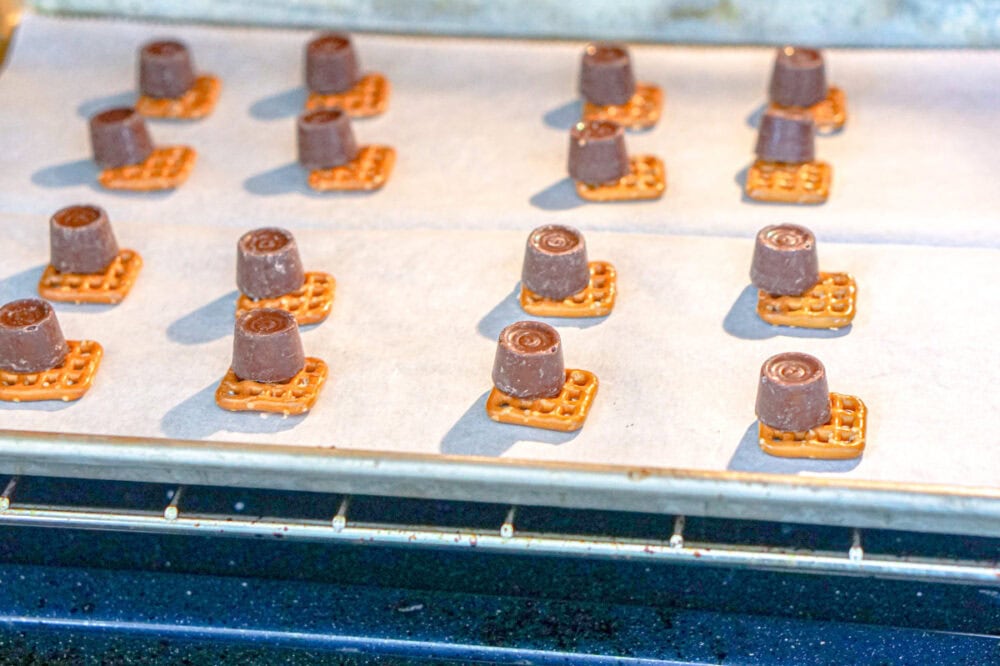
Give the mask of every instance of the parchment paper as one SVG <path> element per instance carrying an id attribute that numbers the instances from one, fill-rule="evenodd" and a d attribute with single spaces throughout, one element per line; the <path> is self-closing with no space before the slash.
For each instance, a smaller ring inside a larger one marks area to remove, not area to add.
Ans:
<path id="1" fill-rule="evenodd" d="M 355 38 L 364 69 L 385 72 L 394 86 L 389 114 L 354 125 L 359 141 L 393 144 L 400 154 L 396 173 L 385 190 L 373 196 L 316 196 L 308 191 L 295 161 L 294 118 L 303 103 L 302 49 L 311 32 L 215 27 L 161 26 L 104 20 L 63 20 L 28 15 L 18 34 L 10 63 L 0 80 L 0 140 L 6 164 L 0 172 L 0 200 L 6 212 L 46 214 L 68 201 L 91 199 L 137 221 L 194 223 L 243 227 L 252 221 L 294 220 L 297 227 L 342 228 L 530 229 L 544 222 L 567 221 L 585 229 L 750 237 L 756 229 L 777 219 L 807 224 L 827 240 L 982 246 L 1000 246 L 996 157 L 1000 149 L 1000 62 L 996 51 L 828 51 L 829 80 L 847 91 L 850 114 L 848 129 L 837 137 L 818 139 L 817 155 L 835 166 L 833 193 L 827 205 L 810 208 L 743 203 L 739 174 L 751 161 L 755 131 L 747 121 L 762 104 L 773 55 L 771 49 L 636 46 L 633 55 L 638 78 L 661 84 L 666 94 L 666 115 L 654 131 L 629 136 L 630 151 L 661 155 L 668 169 L 669 191 L 660 202 L 622 205 L 580 205 L 565 177 L 569 125 L 578 115 L 575 86 L 581 44 L 394 37 L 359 35 Z M 144 40 L 171 34 L 189 41 L 199 68 L 220 75 L 225 84 L 216 114 L 201 123 L 150 123 L 154 138 L 162 144 L 189 143 L 202 155 L 190 183 L 171 194 L 151 196 L 112 194 L 96 189 L 85 122 L 94 111 L 133 100 L 136 49 Z"/>
<path id="2" fill-rule="evenodd" d="M 582 432 L 562 434 L 493 423 L 483 412 L 497 334 L 504 325 L 524 317 L 515 299 L 524 239 L 520 232 L 297 230 L 307 269 L 331 271 L 339 282 L 331 319 L 303 331 L 306 352 L 327 360 L 332 374 L 313 413 L 293 418 L 226 413 L 215 406 L 212 394 L 230 362 L 237 229 L 115 221 L 121 245 L 140 250 L 147 262 L 132 294 L 118 308 L 56 305 L 67 337 L 98 339 L 107 354 L 91 393 L 75 404 L 0 405 L 4 428 L 276 443 L 666 467 L 839 474 L 864 479 L 995 485 L 1000 471 L 994 422 L 1000 411 L 995 341 L 1000 335 L 1000 294 L 991 287 L 998 254 L 993 250 L 821 244 L 823 269 L 851 271 L 859 282 L 858 314 L 852 329 L 840 333 L 779 331 L 757 321 L 747 275 L 752 245 L 744 240 L 589 233 L 590 256 L 613 262 L 619 270 L 621 298 L 610 318 L 595 320 L 549 320 L 562 334 L 567 365 L 595 371 L 601 383 L 591 416 Z M 832 390 L 859 396 L 870 406 L 869 446 L 861 461 L 833 462 L 788 461 L 764 456 L 756 446 L 753 407 L 758 368 L 767 355 L 788 350 L 807 351 L 825 361 Z M 0 272 L 0 302 L 32 294 L 48 254 L 45 216 L 2 216 L 8 252 Z"/>
<path id="3" fill-rule="evenodd" d="M 579 111 L 572 101 L 579 44 L 357 36 L 364 67 L 385 72 L 394 84 L 390 113 L 355 124 L 360 141 L 394 144 L 401 158 L 386 190 L 373 195 L 321 196 L 309 192 L 294 160 L 294 116 L 303 101 L 299 58 L 308 33 L 28 18 L 18 36 L 12 63 L 0 78 L 0 140 L 6 160 L 0 175 L 0 218 L 4 239 L 0 302 L 32 294 L 48 255 L 46 218 L 68 202 L 93 201 L 109 209 L 122 246 L 138 249 L 147 261 L 133 294 L 117 308 L 57 305 L 67 337 L 99 339 L 107 352 L 92 393 L 76 404 L 0 405 L 4 428 L 275 443 L 719 470 L 744 470 L 995 486 L 1000 472 L 994 423 L 1000 412 L 995 342 L 999 334 L 997 278 L 1000 196 L 994 172 L 1000 126 L 1000 59 L 988 52 L 829 52 L 831 79 L 849 91 L 851 119 L 846 133 L 818 140 L 818 154 L 835 165 L 834 195 L 826 206 L 810 208 L 759 205 L 742 202 L 736 174 L 750 162 L 754 132 L 748 118 L 761 103 L 772 52 L 753 49 L 635 48 L 639 78 L 659 82 L 667 92 L 667 113 L 657 130 L 628 137 L 633 152 L 656 152 L 666 160 L 671 186 L 662 202 L 624 205 L 582 205 L 564 178 L 567 126 Z M 619 269 L 621 298 L 607 320 L 552 320 L 563 336 L 567 364 L 596 372 L 602 384 L 587 426 L 573 435 L 494 424 L 483 414 L 496 336 L 503 325 L 524 317 L 515 300 L 524 240 L 529 229 L 546 222 L 565 222 L 585 229 L 592 258 L 612 261 Z M 299 419 L 228 413 L 214 406 L 213 393 L 230 360 L 236 239 L 243 230 L 266 224 L 286 226 L 297 234 L 308 270 L 329 270 L 339 281 L 332 318 L 303 332 L 307 353 L 327 359 L 332 375 L 313 413 Z M 225 79 L 215 116 L 198 124 L 150 123 L 158 142 L 194 144 L 202 155 L 191 181 L 172 194 L 122 195 L 97 189 L 87 147 L 86 117 L 102 108 L 132 100 L 135 46 L 156 35 L 179 35 L 191 44 L 200 67 Z M 869 446 L 862 460 L 834 463 L 783 460 L 762 455 L 755 444 L 753 404 L 758 368 L 767 355 L 786 350 L 813 352 L 826 363 L 832 390 L 861 396 L 870 407 Z M 747 277 L 754 231 L 775 220 L 803 223 L 818 232 L 822 269 L 851 271 L 860 283 L 859 313 L 852 328 L 838 333 L 770 329 L 756 319 Z"/>

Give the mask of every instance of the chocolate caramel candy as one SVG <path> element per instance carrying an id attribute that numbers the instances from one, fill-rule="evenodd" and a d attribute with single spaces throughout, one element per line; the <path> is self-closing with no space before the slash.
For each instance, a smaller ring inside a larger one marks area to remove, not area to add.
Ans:
<path id="1" fill-rule="evenodd" d="M 582 57 L 579 84 L 579 91 L 586 101 L 599 106 L 618 105 L 626 104 L 635 94 L 636 84 L 632 70 L 629 52 L 624 45 L 612 43 L 592 43 L 587 46 Z"/>
<path id="2" fill-rule="evenodd" d="M 589 184 L 598 184 L 616 181 L 629 173 L 630 167 L 625 143 L 623 127 L 613 122 L 602 120 L 577 122 L 571 129 L 568 168 L 570 175 L 574 180 Z"/>
<path id="3" fill-rule="evenodd" d="M 63 363 L 68 352 L 68 347 L 53 309 L 48 302 L 37 299 L 23 299 L 10 302 L 0 308 L 0 370 L 17 373 L 37 373 L 57 367 Z"/>
<path id="4" fill-rule="evenodd" d="M 246 233 L 238 240 L 237 273 L 237 284 L 241 293 L 254 300 L 278 297 L 298 290 L 305 282 L 305 274 L 295 239 L 290 232 L 279 228 L 261 228 Z"/>
<path id="5" fill-rule="evenodd" d="M 341 33 L 326 33 L 307 43 L 305 58 L 305 69 L 306 83 L 309 90 L 321 94 L 341 93 L 353 87 L 360 77 L 357 59 L 349 36 Z"/>
<path id="6" fill-rule="evenodd" d="M 824 365 L 816 358 L 805 353 L 789 352 L 775 355 L 765 361 L 761 369 L 756 402 L 756 413 L 761 422 L 777 430 L 798 432 L 805 431 L 828 422 L 832 416 L 828 386 Z"/>
<path id="7" fill-rule="evenodd" d="M 808 112 L 788 109 L 768 109 L 762 118 L 755 150 L 758 158 L 765 161 L 800 164 L 813 161 L 815 157 L 814 139 L 815 129 L 814 120 Z"/>
<path id="8" fill-rule="evenodd" d="M 94 274 L 103 272 L 118 254 L 119 248 L 105 210 L 95 205 L 74 205 L 59 210 L 50 218 L 50 264 L 58 271 L 64 273 Z"/>
<path id="9" fill-rule="evenodd" d="M 789 106 L 808 107 L 826 98 L 828 93 L 823 56 L 818 50 L 794 46 L 778 48 L 769 87 L 770 101 L 781 106 Z"/>
<path id="10" fill-rule="evenodd" d="M 298 117 L 298 160 L 303 167 L 309 170 L 324 169 L 343 165 L 354 159 L 358 151 L 349 116 L 340 109 L 334 108 L 307 112 Z"/>
<path id="11" fill-rule="evenodd" d="M 766 226 L 757 233 L 750 275 L 752 283 L 759 289 L 774 295 L 801 295 L 819 282 L 819 268 L 815 237 L 811 231 L 804 227 L 791 224 Z"/>
<path id="12" fill-rule="evenodd" d="M 111 169 L 142 162 L 152 153 L 154 148 L 152 140 L 148 133 L 144 119 L 134 108 L 122 107 L 104 111 L 92 117 L 89 122 L 90 136 L 94 160 L 101 169 Z"/>
<path id="13" fill-rule="evenodd" d="M 545 225 L 532 231 L 527 240 L 522 271 L 522 283 L 530 291 L 546 298 L 557 300 L 562 300 L 587 288 L 590 278 L 586 247 L 583 235 L 573 227 L 558 225 Z"/>
<path id="14" fill-rule="evenodd" d="M 147 43 L 141 48 L 139 56 L 139 87 L 142 95 L 155 98 L 180 98 L 195 84 L 196 76 L 191 56 L 186 45 L 177 41 L 165 40 Z"/>
<path id="15" fill-rule="evenodd" d="M 565 371 L 559 334 L 553 327 L 538 321 L 520 321 L 506 327 L 500 332 L 492 376 L 495 387 L 507 395 L 519 398 L 532 399 L 553 397 L 559 394 L 565 382 Z"/>
<path id="16" fill-rule="evenodd" d="M 237 318 L 234 336 L 232 370 L 239 379 L 270 383 L 285 383 L 301 371 L 306 363 L 298 327 L 293 315 L 284 310 L 268 308 L 250 310 Z"/>

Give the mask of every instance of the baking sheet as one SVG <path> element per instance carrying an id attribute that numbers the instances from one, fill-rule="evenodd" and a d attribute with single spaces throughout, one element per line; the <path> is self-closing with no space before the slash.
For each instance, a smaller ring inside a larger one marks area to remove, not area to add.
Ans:
<path id="1" fill-rule="evenodd" d="M 594 371 L 602 383 L 585 429 L 568 435 L 493 423 L 483 411 L 498 332 L 508 323 L 525 317 L 515 300 L 525 235 L 499 231 L 368 231 L 296 229 L 307 270 L 331 271 L 339 282 L 331 319 L 303 331 L 305 351 L 328 361 L 332 373 L 316 407 L 307 417 L 280 418 L 217 409 L 212 394 L 230 362 L 237 229 L 117 221 L 115 226 L 121 245 L 140 250 L 147 262 L 132 294 L 119 307 L 56 306 L 67 337 L 98 339 L 107 353 L 92 392 L 76 404 L 0 405 L 3 428 L 309 446 L 430 454 L 470 455 L 539 461 L 820 475 L 873 480 L 995 487 L 1000 471 L 997 436 L 985 423 L 1000 412 L 1000 393 L 991 390 L 1000 379 L 991 346 L 1000 335 L 1000 292 L 967 286 L 988 284 L 996 274 L 996 251 L 824 243 L 819 246 L 823 269 L 853 272 L 859 283 L 858 315 L 852 327 L 838 332 L 778 330 L 759 322 L 747 276 L 752 244 L 744 240 L 592 233 L 587 236 L 590 255 L 616 264 L 621 298 L 608 319 L 550 320 L 561 332 L 567 365 Z M 861 460 L 830 462 L 783 460 L 759 453 L 753 409 L 758 369 L 765 357 L 787 349 L 814 353 L 826 363 L 832 390 L 859 396 L 870 406 L 869 445 Z M 47 257 L 47 219 L 41 215 L 1 217 L 8 249 L 0 274 L 0 302 L 32 294 Z"/>
<path id="2" fill-rule="evenodd" d="M 829 79 L 846 90 L 851 114 L 847 132 L 817 141 L 817 154 L 835 167 L 832 197 L 826 205 L 812 208 L 752 204 L 742 201 L 739 174 L 751 161 L 755 131 L 747 121 L 762 103 L 773 55 L 771 49 L 635 46 L 637 77 L 660 84 L 666 92 L 666 115 L 654 131 L 628 136 L 630 151 L 661 155 L 668 169 L 669 190 L 660 202 L 601 206 L 580 204 L 565 177 L 568 125 L 579 115 L 574 90 L 581 44 L 393 37 L 358 35 L 356 41 L 364 69 L 383 71 L 394 85 L 389 113 L 383 117 L 355 123 L 358 140 L 394 145 L 399 155 L 396 173 L 386 189 L 374 196 L 319 196 L 308 192 L 294 160 L 294 117 L 303 103 L 301 60 L 308 31 L 153 25 L 105 20 L 66 20 L 27 15 L 17 36 L 12 59 L 0 80 L 0 141 L 7 161 L 0 173 L 0 199 L 5 212 L 45 214 L 74 199 L 90 199 L 114 209 L 125 219 L 246 227 L 247 220 L 294 220 L 298 227 L 343 228 L 529 229 L 546 222 L 569 222 L 585 229 L 750 237 L 756 229 L 777 219 L 809 225 L 825 240 L 980 246 L 1000 246 L 1000 188 L 996 187 L 995 160 L 1000 144 L 1000 59 L 995 51 L 828 51 Z M 202 123 L 150 123 L 154 138 L 161 143 L 190 143 L 202 156 L 189 184 L 173 193 L 150 196 L 111 194 L 95 188 L 85 118 L 101 109 L 133 100 L 136 49 L 145 39 L 172 34 L 189 41 L 199 67 L 222 77 L 224 87 L 216 114 Z"/>
<path id="3" fill-rule="evenodd" d="M 852 114 L 846 133 L 818 140 L 818 153 L 836 166 L 831 202 L 811 209 L 742 202 L 737 176 L 751 159 L 753 113 L 759 109 L 771 56 L 770 50 L 635 47 L 638 75 L 667 89 L 667 113 L 658 129 L 628 136 L 632 152 L 657 152 L 667 163 L 670 185 L 662 202 L 583 206 L 564 177 L 566 128 L 579 110 L 572 99 L 578 44 L 357 36 L 365 68 L 388 73 L 395 89 L 389 114 L 354 126 L 361 141 L 393 144 L 401 156 L 390 185 L 376 195 L 320 196 L 308 191 L 294 160 L 294 116 L 305 95 L 299 83 L 301 48 L 309 33 L 53 19 L 27 16 L 0 85 L 0 144 L 9 160 L 0 174 L 0 217 L 7 252 L 0 268 L 0 300 L 31 295 L 47 257 L 46 217 L 69 202 L 94 201 L 110 210 L 121 244 L 141 251 L 147 262 L 133 295 L 118 308 L 56 306 L 68 336 L 98 338 L 108 351 L 95 387 L 79 404 L 0 406 L 0 456 L 6 471 L 426 496 L 993 534 L 1000 533 L 995 418 L 1000 412 L 995 354 L 1000 197 L 991 169 L 999 143 L 1000 62 L 993 52 L 829 51 L 831 79 L 848 90 Z M 617 264 L 623 295 L 608 320 L 558 321 L 569 364 L 597 372 L 602 387 L 585 430 L 567 435 L 493 424 L 482 414 L 497 331 L 522 315 L 514 299 L 524 238 L 534 225 L 565 222 L 586 230 L 592 257 Z M 339 292 L 330 321 L 304 331 L 306 350 L 331 364 L 331 378 L 314 412 L 301 419 L 228 414 L 215 408 L 211 396 L 230 359 L 235 241 L 243 230 L 267 224 L 285 225 L 298 235 L 308 269 L 335 273 Z M 202 155 L 191 180 L 176 192 L 144 195 L 110 193 L 97 188 L 88 155 L 85 117 L 104 107 L 131 102 L 135 46 L 167 33 L 189 40 L 201 67 L 224 77 L 224 92 L 214 117 L 196 124 L 150 123 L 158 142 L 194 144 Z M 784 461 L 762 455 L 754 443 L 753 396 L 759 363 L 770 354 L 791 349 L 814 353 L 827 364 L 832 390 L 860 395 L 871 408 L 868 451 L 859 462 Z M 822 268 L 855 272 L 860 286 L 859 315 L 851 329 L 840 333 L 776 331 L 756 321 L 746 278 L 754 231 L 777 220 L 806 224 L 819 235 Z M 13 430 L 170 438 L 151 446 L 145 440 L 20 435 Z M 214 446 L 177 443 L 192 438 Z"/>

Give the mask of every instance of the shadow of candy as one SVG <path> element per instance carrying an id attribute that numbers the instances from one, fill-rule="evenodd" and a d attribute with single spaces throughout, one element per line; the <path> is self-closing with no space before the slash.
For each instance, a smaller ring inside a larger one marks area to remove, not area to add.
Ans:
<path id="1" fill-rule="evenodd" d="M 531 205 L 542 210 L 553 211 L 568 210 L 576 208 L 582 205 L 586 202 L 578 196 L 574 182 L 571 178 L 567 177 L 555 182 L 532 196 L 529 201 Z"/>
<path id="2" fill-rule="evenodd" d="M 253 103 L 249 110 L 251 117 L 259 120 L 270 121 L 297 117 L 303 110 L 308 95 L 303 85 L 295 88 L 271 95 L 260 99 Z"/>
<path id="3" fill-rule="evenodd" d="M 746 430 L 727 466 L 729 471 L 737 471 L 782 474 L 817 473 L 846 473 L 856 468 L 860 463 L 861 457 L 844 460 L 817 460 L 801 458 L 785 458 L 770 455 L 761 450 L 758 440 L 758 422 L 754 421 Z"/>
<path id="4" fill-rule="evenodd" d="M 214 396 L 219 382 L 214 382 L 170 409 L 161 420 L 161 429 L 167 437 L 179 439 L 203 439 L 221 431 L 245 434 L 272 434 L 295 428 L 307 415 L 285 417 L 280 414 L 264 414 L 256 412 L 231 412 L 218 407 Z M 219 381 L 223 378 L 223 372 L 220 372 Z"/>
<path id="5" fill-rule="evenodd" d="M 826 339 L 844 337 L 850 333 L 852 326 L 836 329 L 814 329 L 772 325 L 765 322 L 757 314 L 758 289 L 751 284 L 746 286 L 727 313 L 723 321 L 723 328 L 729 334 L 735 337 L 748 340 L 758 340 L 779 337 Z"/>
<path id="6" fill-rule="evenodd" d="M 40 265 L 6 277 L 0 280 L 0 306 L 10 301 L 25 298 L 38 298 L 38 283 L 45 269 L 45 265 Z"/>
<path id="7" fill-rule="evenodd" d="M 235 315 L 235 305 L 239 295 L 238 291 L 234 290 L 206 304 L 176 320 L 168 326 L 167 331 L 168 338 L 172 341 L 187 345 L 207 343 L 233 334 Z"/>
<path id="8" fill-rule="evenodd" d="M 449 430 L 442 439 L 440 447 L 442 453 L 449 455 L 499 457 L 520 441 L 529 441 L 555 445 L 563 444 L 572 440 L 578 435 L 579 431 L 568 433 L 493 422 L 486 413 L 485 406 L 490 391 L 485 391 Z"/>
<path id="9" fill-rule="evenodd" d="M 477 324 L 477 331 L 484 337 L 493 341 L 497 340 L 502 329 L 511 323 L 527 319 L 542 321 L 556 328 L 590 328 L 603 322 L 608 317 L 566 318 L 539 317 L 529 314 L 523 310 L 520 304 L 521 287 L 519 282 L 511 293 L 490 310 Z"/>
<path id="10" fill-rule="evenodd" d="M 582 102 L 579 100 L 573 100 L 550 110 L 543 115 L 543 121 L 548 127 L 559 130 L 567 131 L 581 118 L 582 112 Z"/>

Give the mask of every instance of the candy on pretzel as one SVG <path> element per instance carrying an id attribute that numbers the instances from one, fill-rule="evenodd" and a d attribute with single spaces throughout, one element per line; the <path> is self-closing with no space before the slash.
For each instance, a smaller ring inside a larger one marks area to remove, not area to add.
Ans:
<path id="1" fill-rule="evenodd" d="M 825 202 L 829 195 L 832 172 L 830 165 L 815 160 L 815 124 L 811 116 L 803 111 L 791 109 L 768 109 L 762 119 L 756 147 L 757 158 L 748 171 L 745 188 L 748 197 L 761 201 L 804 204 L 816 204 Z"/>
<path id="2" fill-rule="evenodd" d="M 91 386 L 103 353 L 101 346 L 94 341 L 66 341 L 51 305 L 44 301 L 33 299 L 23 299 L 8 303 L 0 309 L 0 401 L 25 402 L 52 400 L 72 401 L 81 398 Z"/>
<path id="3" fill-rule="evenodd" d="M 623 127 L 610 121 L 599 120 L 576 123 L 571 130 L 570 137 L 568 167 L 569 173 L 576 183 L 577 195 L 584 199 L 597 202 L 658 199 L 666 189 L 666 177 L 662 162 L 654 156 L 638 156 L 630 158 L 626 151 Z"/>
<path id="4" fill-rule="evenodd" d="M 342 33 L 324 33 L 307 44 L 305 58 L 305 77 L 309 95 L 305 107 L 307 111 L 336 107 L 342 109 L 352 117 L 358 118 L 374 116 L 383 113 L 387 107 L 390 91 L 390 84 L 383 75 L 376 73 L 360 74 L 357 56 L 349 35 Z"/>
<path id="5" fill-rule="evenodd" d="M 532 231 L 527 240 L 522 271 L 521 305 L 526 312 L 537 316 L 560 317 L 595 317 L 609 314 L 614 305 L 616 294 L 616 271 L 608 262 L 588 262 L 586 244 L 583 234 L 575 228 L 563 225 L 545 225 Z"/>
<path id="6" fill-rule="evenodd" d="M 663 95 L 660 87 L 647 83 L 636 83 L 633 75 L 630 55 L 625 45 L 616 43 L 594 43 L 587 45 L 582 56 L 579 80 L 579 89 L 584 101 L 582 113 L 582 121 L 607 120 L 632 129 L 645 129 L 655 125 L 662 112 Z"/>
<path id="7" fill-rule="evenodd" d="M 99 183 L 106 188 L 139 191 L 149 191 L 175 188 L 186 180 L 194 166 L 197 156 L 193 149 L 185 146 L 155 148 L 149 135 L 143 117 L 133 108 L 122 107 L 101 112 L 90 119 L 89 126 L 94 159 L 101 171 L 98 178 Z"/>
<path id="8" fill-rule="evenodd" d="M 540 322 L 522 321 L 509 325 L 500 333 L 492 376 L 495 385 L 486 401 L 486 412 L 494 421 L 561 431 L 575 431 L 583 426 L 597 390 L 597 377 L 585 370 L 568 370 L 564 368 L 559 334 L 552 327 Z"/>
<path id="9" fill-rule="evenodd" d="M 822 53 L 814 49 L 792 46 L 778 48 L 769 87 L 769 101 L 771 108 L 792 108 L 805 111 L 813 117 L 817 129 L 822 132 L 831 132 L 841 129 L 847 121 L 846 100 L 843 90 L 827 84 Z"/>

